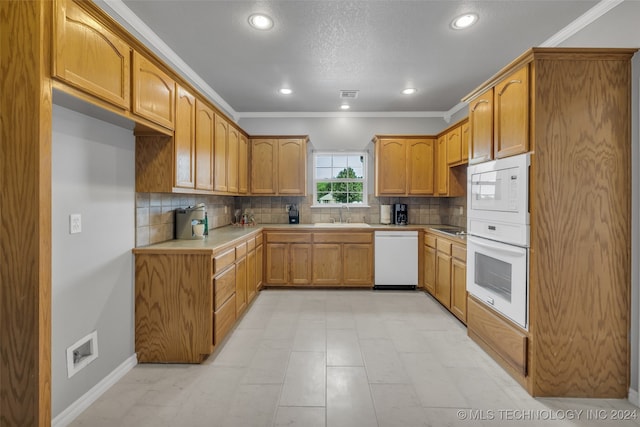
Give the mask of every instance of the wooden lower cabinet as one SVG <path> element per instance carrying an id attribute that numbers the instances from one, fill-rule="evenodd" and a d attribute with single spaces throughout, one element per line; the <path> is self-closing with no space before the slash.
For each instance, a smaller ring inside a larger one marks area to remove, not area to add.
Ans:
<path id="1" fill-rule="evenodd" d="M 256 290 L 260 290 L 262 287 L 264 278 L 263 274 L 264 268 L 263 269 L 264 263 L 264 246 L 261 242 L 259 245 L 256 241 L 256 251 L 255 249 L 256 257 Z M 260 241 L 262 241 L 262 235 L 260 235 Z M 255 239 L 258 240 L 258 238 Z"/>
<path id="2" fill-rule="evenodd" d="M 373 232 L 354 232 L 346 231 L 339 233 L 330 231 L 326 232 L 290 232 L 286 233 L 276 232 L 265 232 L 267 241 L 266 246 L 265 279 L 266 285 L 279 286 L 329 286 L 333 287 L 348 286 L 373 286 Z"/>
<path id="3" fill-rule="evenodd" d="M 450 240 L 425 231 L 424 237 L 423 260 L 423 288 L 432 295 L 444 306 L 461 321 L 466 325 L 467 319 L 466 263 L 466 245 L 461 241 Z"/>
<path id="4" fill-rule="evenodd" d="M 259 234 L 260 245 L 255 247 L 256 238 L 255 234 L 243 242 L 209 251 L 195 248 L 191 253 L 188 249 L 168 249 L 134 248 L 135 260 L 135 349 L 140 363 L 200 363 L 221 343 L 254 298 L 261 280 L 262 268 L 262 234 Z M 253 240 L 254 245 L 246 245 Z M 247 253 L 247 247 L 253 248 Z"/>
<path id="5" fill-rule="evenodd" d="M 313 251 L 313 264 L 312 268 L 313 274 L 313 283 L 319 285 L 340 285 L 342 281 L 342 245 L 339 243 L 322 243 L 318 244 L 314 244 Z"/>

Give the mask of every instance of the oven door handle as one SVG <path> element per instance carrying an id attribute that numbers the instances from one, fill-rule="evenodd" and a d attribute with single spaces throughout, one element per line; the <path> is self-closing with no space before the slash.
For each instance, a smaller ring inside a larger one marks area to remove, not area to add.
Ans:
<path id="1" fill-rule="evenodd" d="M 518 247 L 513 247 L 516 249 L 511 249 L 505 244 L 496 245 L 489 243 L 484 242 L 474 238 L 468 237 L 469 241 L 473 244 L 488 249 L 495 251 L 501 252 L 513 256 L 525 256 L 527 251 L 522 248 Z"/>

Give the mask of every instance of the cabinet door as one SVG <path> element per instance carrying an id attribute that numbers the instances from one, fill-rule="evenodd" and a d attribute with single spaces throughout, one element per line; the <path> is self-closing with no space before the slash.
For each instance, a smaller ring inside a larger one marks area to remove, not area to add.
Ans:
<path id="1" fill-rule="evenodd" d="M 290 284 L 297 285 L 310 284 L 312 276 L 311 268 L 312 260 L 312 248 L 310 244 L 290 244 L 289 251 L 290 249 Z"/>
<path id="2" fill-rule="evenodd" d="M 175 115 L 175 98 L 176 84 L 171 78 L 152 62 L 134 50 L 133 61 L 133 112 L 140 116 L 169 129 L 174 129 Z"/>
<path id="3" fill-rule="evenodd" d="M 277 190 L 278 194 L 287 195 L 306 195 L 306 141 L 299 139 L 282 139 L 278 141 L 278 185 Z"/>
<path id="4" fill-rule="evenodd" d="M 277 190 L 277 173 L 278 169 L 277 156 L 277 140 L 271 139 L 251 139 L 251 194 L 268 194 L 275 195 Z"/>
<path id="5" fill-rule="evenodd" d="M 289 268 L 288 255 L 288 244 L 284 243 L 268 243 L 266 246 L 266 261 L 265 265 L 266 269 L 265 283 L 271 285 L 284 285 L 288 284 L 289 275 L 288 272 Z"/>
<path id="6" fill-rule="evenodd" d="M 470 153 L 469 164 L 484 162 L 492 159 L 493 135 L 493 96 L 494 90 L 492 88 L 470 103 L 469 109 L 470 141 Z"/>
<path id="7" fill-rule="evenodd" d="M 238 176 L 239 148 L 239 131 L 234 127 L 229 124 L 228 130 L 227 153 L 227 192 L 237 194 L 238 192 Z"/>
<path id="8" fill-rule="evenodd" d="M 236 318 L 243 313 L 247 306 L 247 259 L 248 258 L 244 257 L 236 262 Z"/>
<path id="9" fill-rule="evenodd" d="M 228 122 L 222 117 L 216 114 L 215 119 L 214 146 L 214 190 L 226 192 L 227 190 L 227 143 L 229 128 Z"/>
<path id="10" fill-rule="evenodd" d="M 528 152 L 529 146 L 529 69 L 528 64 L 507 77 L 495 87 L 494 126 L 494 158 L 501 158 Z"/>
<path id="11" fill-rule="evenodd" d="M 467 163 L 469 156 L 469 121 L 463 123 L 461 127 L 461 131 L 462 161 Z"/>
<path id="12" fill-rule="evenodd" d="M 434 247 L 424 246 L 424 287 L 431 295 L 435 296 L 436 286 L 435 287 L 436 277 L 436 251 Z"/>
<path id="13" fill-rule="evenodd" d="M 256 248 L 256 287 L 258 291 L 262 287 L 264 279 L 263 277 L 264 249 L 264 245 L 258 245 Z"/>
<path id="14" fill-rule="evenodd" d="M 411 140 L 407 140 L 407 147 L 408 153 L 407 157 L 409 178 L 408 187 L 408 191 L 410 195 L 430 195 L 434 194 L 434 179 L 435 139 L 429 138 L 430 139 Z"/>
<path id="15" fill-rule="evenodd" d="M 405 195 L 407 192 L 407 168 L 406 166 L 407 158 L 405 141 L 401 139 L 381 139 L 376 143 L 380 145 L 376 149 L 377 158 L 376 161 L 377 168 L 376 175 L 376 194 L 381 195 Z"/>
<path id="16" fill-rule="evenodd" d="M 175 186 L 185 188 L 194 188 L 194 165 L 195 143 L 195 115 L 196 110 L 195 97 L 182 87 L 178 87 L 176 102 L 176 118 L 174 138 Z"/>
<path id="17" fill-rule="evenodd" d="M 343 283 L 348 286 L 357 285 L 365 285 L 369 286 L 373 285 L 373 245 L 369 244 L 357 244 L 345 243 L 343 246 Z"/>
<path id="18" fill-rule="evenodd" d="M 466 305 L 467 298 L 466 283 L 466 264 L 462 261 L 454 258 L 451 262 L 451 312 L 463 322 L 466 324 L 466 316 L 467 312 Z"/>
<path id="19" fill-rule="evenodd" d="M 437 251 L 436 258 L 436 272 L 435 295 L 438 300 L 448 309 L 450 309 L 451 303 L 451 256 Z"/>
<path id="20" fill-rule="evenodd" d="M 126 110 L 130 110 L 131 47 L 117 36 L 108 30 L 88 14 L 77 4 L 71 0 L 59 1 L 59 6 L 56 10 L 54 57 L 54 75 L 67 83 L 101 99 Z"/>
<path id="21" fill-rule="evenodd" d="M 437 139 L 437 145 L 436 152 L 437 156 L 436 160 L 437 186 L 437 193 L 441 195 L 448 195 L 448 187 L 449 167 L 447 163 L 447 145 L 446 134 Z"/>
<path id="22" fill-rule="evenodd" d="M 248 154 L 249 150 L 248 143 L 248 138 L 244 135 L 240 134 L 239 141 L 238 166 L 238 193 L 242 194 L 246 194 L 248 191 L 248 163 L 249 159 Z"/>
<path id="23" fill-rule="evenodd" d="M 340 285 L 342 282 L 342 273 L 341 269 L 342 261 L 342 248 L 340 243 L 318 243 L 313 245 L 313 256 L 312 271 L 313 283 L 319 285 Z"/>
<path id="24" fill-rule="evenodd" d="M 247 302 L 249 303 L 255 298 L 256 294 L 257 287 L 256 276 L 256 250 L 251 250 L 247 255 L 247 278 L 246 282 L 247 296 Z"/>
<path id="25" fill-rule="evenodd" d="M 213 191 L 213 153 L 214 131 L 214 111 L 201 101 L 196 100 L 196 113 L 195 170 L 195 185 L 196 189 Z"/>
<path id="26" fill-rule="evenodd" d="M 449 131 L 446 135 L 447 159 L 447 164 L 454 164 L 462 162 L 462 151 L 461 130 L 460 126 L 459 126 Z"/>

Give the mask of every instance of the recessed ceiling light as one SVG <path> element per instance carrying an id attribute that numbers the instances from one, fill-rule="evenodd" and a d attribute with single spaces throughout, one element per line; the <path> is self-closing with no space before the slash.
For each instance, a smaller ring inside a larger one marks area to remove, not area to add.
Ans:
<path id="1" fill-rule="evenodd" d="M 339 107 L 343 110 L 347 110 L 351 107 L 347 104 L 343 104 Z"/>
<path id="2" fill-rule="evenodd" d="M 289 95 L 293 93 L 292 89 L 288 88 L 281 88 L 280 90 L 279 88 L 279 93 L 283 95 Z"/>
<path id="3" fill-rule="evenodd" d="M 248 20 L 249 24 L 254 28 L 260 30 L 268 30 L 272 28 L 274 24 L 272 18 L 264 14 L 252 14 Z"/>
<path id="4" fill-rule="evenodd" d="M 478 19 L 478 15 L 473 13 L 465 14 L 460 16 L 456 18 L 452 21 L 451 26 L 454 29 L 464 29 L 469 27 L 475 23 Z"/>
<path id="5" fill-rule="evenodd" d="M 417 89 L 413 88 L 405 88 L 407 89 L 402 90 L 402 94 L 407 95 L 411 95 L 416 93 L 417 91 Z"/>

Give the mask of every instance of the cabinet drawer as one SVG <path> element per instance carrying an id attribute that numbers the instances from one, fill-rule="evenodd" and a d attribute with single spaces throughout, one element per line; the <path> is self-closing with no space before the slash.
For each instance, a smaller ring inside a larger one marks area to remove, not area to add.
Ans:
<path id="1" fill-rule="evenodd" d="M 332 232 L 328 233 L 314 233 L 314 243 L 372 243 L 373 239 L 372 237 L 372 233 L 337 233 Z"/>
<path id="2" fill-rule="evenodd" d="M 235 277 L 236 279 L 235 268 L 232 266 L 214 278 L 213 282 L 214 292 L 214 311 L 218 310 L 229 298 L 235 291 Z"/>
<path id="3" fill-rule="evenodd" d="M 239 259 L 245 256 L 247 251 L 247 246 L 246 242 L 235 247 L 235 255 L 236 259 Z"/>
<path id="4" fill-rule="evenodd" d="M 236 306 L 235 295 L 231 296 L 220 309 L 214 313 L 214 333 L 213 342 L 215 346 L 221 343 L 221 342 L 233 326 L 236 318 L 235 314 L 236 312 Z"/>
<path id="5" fill-rule="evenodd" d="M 274 242 L 285 243 L 306 243 L 311 241 L 311 233 L 267 233 L 266 238 L 268 243 Z"/>
<path id="6" fill-rule="evenodd" d="M 434 248 L 436 248 L 436 237 L 430 234 L 425 234 L 425 245 Z"/>
<path id="7" fill-rule="evenodd" d="M 263 243 L 263 233 L 259 234 L 255 237 L 255 243 L 257 247 Z"/>
<path id="8" fill-rule="evenodd" d="M 451 251 L 452 245 L 449 241 L 438 238 L 437 237 L 437 242 L 436 246 L 438 251 L 441 252 L 451 255 Z"/>
<path id="9" fill-rule="evenodd" d="M 466 262 L 466 247 L 459 246 L 453 245 L 452 248 L 452 256 L 462 261 Z"/>
<path id="10" fill-rule="evenodd" d="M 213 268 L 214 276 L 220 272 L 224 269 L 231 264 L 235 262 L 235 247 L 224 252 L 214 256 L 213 261 Z"/>
<path id="11" fill-rule="evenodd" d="M 467 323 L 469 336 L 481 341 L 481 345 L 483 344 L 501 357 L 505 362 L 522 375 L 526 377 L 527 367 L 527 342 L 528 338 L 526 334 L 471 297 L 467 299 L 468 304 Z"/>
<path id="12" fill-rule="evenodd" d="M 247 246 L 247 251 L 249 252 L 255 249 L 256 243 L 256 239 L 255 238 L 251 238 L 246 241 Z"/>

